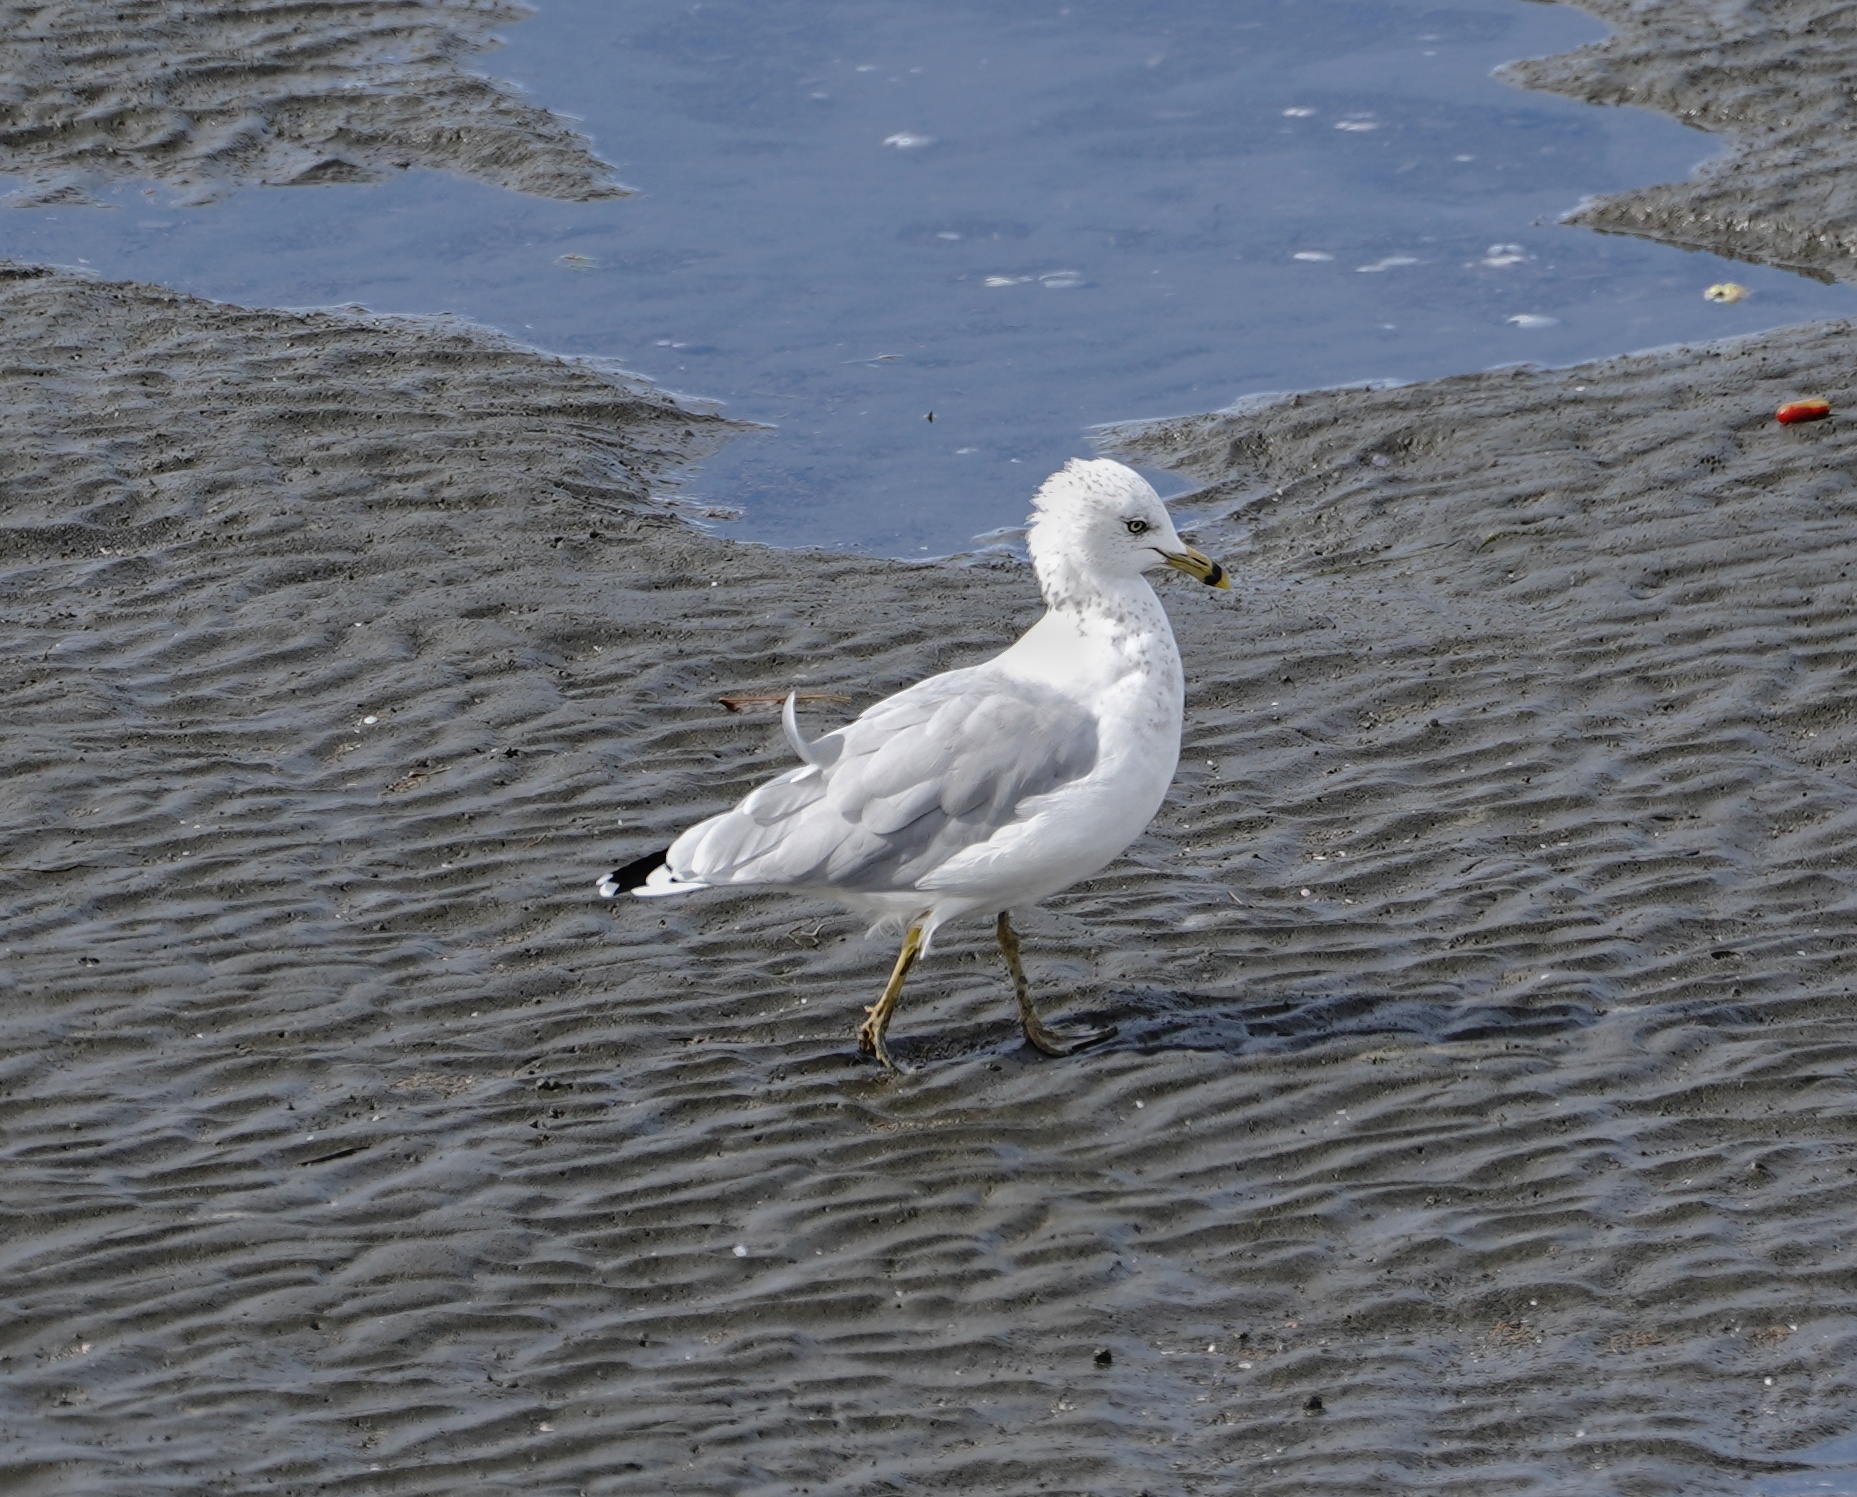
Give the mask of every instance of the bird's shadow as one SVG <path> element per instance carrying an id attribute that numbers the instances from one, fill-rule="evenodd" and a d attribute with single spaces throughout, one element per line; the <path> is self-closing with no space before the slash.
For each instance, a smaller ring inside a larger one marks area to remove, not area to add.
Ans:
<path id="1" fill-rule="evenodd" d="M 1400 1038 L 1429 1045 L 1494 1040 L 1536 1041 L 1587 1028 L 1604 1015 L 1604 1008 L 1595 1002 L 1575 1000 L 1501 1002 L 1465 997 L 1398 998 L 1370 993 L 1286 994 L 1260 998 L 1238 998 L 1164 989 L 1118 995 L 1091 1018 L 1116 1024 L 1119 1035 L 1099 1048 L 1149 1053 L 1164 1050 L 1218 1051 L 1235 1054 L 1297 1053 L 1344 1039 Z"/>
<path id="2" fill-rule="evenodd" d="M 1298 994 L 1251 998 L 1204 994 L 1172 988 L 1117 993 L 1090 1009 L 1067 1009 L 1052 1001 L 1042 1006 L 1047 1022 L 1065 1036 L 1113 1027 L 1115 1034 L 1077 1050 L 1077 1058 L 1121 1052 L 1151 1054 L 1167 1051 L 1217 1052 L 1237 1056 L 1303 1052 L 1339 1042 L 1383 1038 L 1429 1045 L 1494 1040 L 1537 1042 L 1586 1029 L 1603 1018 L 1607 1010 L 1597 1001 L 1496 1002 L 1467 998 L 1396 998 L 1372 994 Z M 1040 1059 L 1014 1023 L 1003 1020 L 952 1026 L 933 1034 L 891 1038 L 891 1049 L 906 1066 L 964 1058 L 990 1051 Z"/>

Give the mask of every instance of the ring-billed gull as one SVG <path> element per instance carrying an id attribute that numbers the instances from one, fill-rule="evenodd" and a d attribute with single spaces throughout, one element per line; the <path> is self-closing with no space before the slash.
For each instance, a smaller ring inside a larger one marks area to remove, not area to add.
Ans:
<path id="1" fill-rule="evenodd" d="M 1144 573 L 1169 566 L 1216 588 L 1230 586 L 1221 565 L 1182 541 L 1155 490 L 1133 470 L 1110 460 L 1074 460 L 1040 486 L 1026 541 L 1048 611 L 1018 642 L 988 662 L 931 677 L 877 703 L 848 725 L 809 743 L 801 734 L 790 694 L 783 715 L 786 738 L 803 764 L 754 790 L 734 808 L 689 828 L 669 848 L 609 873 L 599 884 L 600 894 L 657 897 L 721 885 L 825 895 L 905 936 L 889 981 L 859 1032 L 860 1049 L 893 1071 L 886 1031 L 906 977 L 943 922 L 978 910 L 997 911 L 996 935 L 1012 977 L 1025 1035 L 1037 1049 L 1056 1056 L 1112 1036 L 1113 1029 L 1062 1039 L 1043 1024 L 1033 1006 L 1009 914 L 1097 873 L 1129 845 L 1158 810 L 1178 764 L 1182 731 L 1183 671 L 1170 623 Z"/>

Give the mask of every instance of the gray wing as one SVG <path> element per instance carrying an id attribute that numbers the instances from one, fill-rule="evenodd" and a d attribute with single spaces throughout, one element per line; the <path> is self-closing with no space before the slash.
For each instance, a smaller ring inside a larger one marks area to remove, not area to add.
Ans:
<path id="1" fill-rule="evenodd" d="M 810 745 L 814 762 L 755 789 L 738 807 L 689 830 L 671 850 L 668 860 L 677 877 L 713 884 L 760 884 L 870 892 L 907 889 L 962 849 L 986 840 L 1017 817 L 1022 803 L 1090 773 L 1098 756 L 1096 717 L 1086 708 L 1051 688 L 1007 679 L 979 666 L 931 678 L 875 705 L 857 720 Z"/>

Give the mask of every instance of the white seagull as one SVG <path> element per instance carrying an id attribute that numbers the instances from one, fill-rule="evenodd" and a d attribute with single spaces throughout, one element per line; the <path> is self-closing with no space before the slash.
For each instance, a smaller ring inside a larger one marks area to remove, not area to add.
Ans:
<path id="1" fill-rule="evenodd" d="M 1110 460 L 1073 460 L 1041 485 L 1026 541 L 1048 611 L 1015 644 L 986 662 L 928 678 L 875 704 L 850 724 L 809 743 L 801 734 L 789 694 L 783 716 L 786 738 L 803 764 L 754 790 L 734 808 L 689 828 L 669 848 L 606 875 L 599 893 L 661 897 L 719 885 L 824 895 L 904 937 L 890 980 L 859 1032 L 860 1050 L 894 1071 L 885 1036 L 905 978 L 943 922 L 978 910 L 997 912 L 996 935 L 1011 974 L 1026 1038 L 1046 1054 L 1061 1055 L 1113 1036 L 1113 1029 L 1062 1039 L 1041 1023 L 1030 996 L 1008 910 L 1037 902 L 1102 870 L 1134 840 L 1160 808 L 1180 754 L 1184 686 L 1181 662 L 1168 618 L 1144 573 L 1167 566 L 1220 589 L 1230 586 L 1221 565 L 1182 541 L 1155 490 L 1134 470 Z"/>

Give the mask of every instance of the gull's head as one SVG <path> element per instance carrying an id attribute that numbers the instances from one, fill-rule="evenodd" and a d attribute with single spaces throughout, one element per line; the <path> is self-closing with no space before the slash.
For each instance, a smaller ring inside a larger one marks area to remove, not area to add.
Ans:
<path id="1" fill-rule="evenodd" d="M 1054 588 L 1067 592 L 1071 583 L 1132 578 L 1156 568 L 1172 567 L 1215 587 L 1230 587 L 1222 567 L 1205 554 L 1183 543 L 1154 487 L 1132 469 L 1112 460 L 1073 459 L 1044 482 L 1036 494 L 1026 545 L 1048 597 Z"/>

